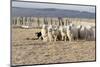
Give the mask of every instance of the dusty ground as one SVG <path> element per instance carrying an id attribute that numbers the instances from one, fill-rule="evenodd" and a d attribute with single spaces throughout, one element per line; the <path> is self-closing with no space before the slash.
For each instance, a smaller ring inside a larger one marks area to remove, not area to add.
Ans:
<path id="1" fill-rule="evenodd" d="M 60 41 L 49 43 L 51 42 L 43 42 L 39 40 L 34 40 L 31 38 L 35 38 L 34 33 L 35 31 L 39 31 L 39 29 L 20 29 L 16 28 L 18 29 L 12 29 L 12 63 L 13 65 L 32 64 L 41 64 L 54 63 L 69 62 L 84 61 L 94 61 L 95 59 L 95 41 L 81 41 L 83 40 L 72 42 L 68 42 L 68 41 L 66 42 Z"/>

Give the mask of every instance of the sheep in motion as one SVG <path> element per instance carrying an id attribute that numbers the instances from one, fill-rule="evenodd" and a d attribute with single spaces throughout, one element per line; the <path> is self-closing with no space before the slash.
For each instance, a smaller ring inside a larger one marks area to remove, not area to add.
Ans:
<path id="1" fill-rule="evenodd" d="M 53 41 L 68 41 L 66 40 L 70 41 L 85 40 L 91 40 L 89 41 L 94 40 L 95 40 L 95 28 L 96 27 L 92 26 L 87 25 L 89 26 L 77 25 L 70 23 L 72 24 L 59 26 L 55 25 L 45 25 L 45 23 L 42 27 L 41 32 L 35 33 L 38 35 L 39 35 L 39 36 L 41 39 L 42 40 L 43 38 L 43 41 L 48 41 L 52 42 Z M 40 35 L 38 34 L 40 34 L 42 35 Z"/>
<path id="2" fill-rule="evenodd" d="M 61 35 L 61 39 L 65 41 L 67 40 L 67 31 L 65 30 L 67 30 L 66 26 L 60 26 L 59 28 Z"/>
<path id="3" fill-rule="evenodd" d="M 54 25 L 56 26 L 51 25 L 49 26 L 48 27 L 48 38 L 50 42 L 52 41 L 56 41 L 60 39 L 60 32 L 58 28 L 58 26 Z"/>
<path id="4" fill-rule="evenodd" d="M 42 35 L 43 41 L 47 41 L 47 37 L 48 33 L 47 35 L 48 30 L 47 29 L 47 25 L 44 24 L 42 27 L 41 31 Z"/>

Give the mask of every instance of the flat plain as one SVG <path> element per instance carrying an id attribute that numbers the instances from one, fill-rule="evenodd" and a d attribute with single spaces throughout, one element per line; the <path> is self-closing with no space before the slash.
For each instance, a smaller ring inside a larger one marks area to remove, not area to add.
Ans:
<path id="1" fill-rule="evenodd" d="M 73 62 L 88 61 L 95 61 L 96 59 L 95 52 L 96 46 L 95 41 L 89 41 L 81 40 L 69 42 L 70 41 L 64 42 L 64 41 L 48 42 L 44 42 L 41 40 L 34 40 L 34 38 L 36 38 L 35 32 L 37 32 L 41 30 L 39 29 L 26 29 L 16 28 L 12 28 L 12 49 L 11 47 L 12 53 L 12 64 L 15 65 L 23 65 L 27 64 L 25 65 L 32 64 L 43 64 L 54 63 Z M 94 25 L 94 23 L 90 24 L 92 23 L 88 23 L 91 25 Z"/>

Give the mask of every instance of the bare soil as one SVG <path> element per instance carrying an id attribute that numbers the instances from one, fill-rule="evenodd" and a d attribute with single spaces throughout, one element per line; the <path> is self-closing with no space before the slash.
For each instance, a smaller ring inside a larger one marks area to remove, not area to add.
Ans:
<path id="1" fill-rule="evenodd" d="M 40 40 L 34 40 L 34 38 L 36 38 L 34 33 L 38 31 L 40 31 L 40 29 L 23 29 L 17 28 L 13 29 L 12 27 L 12 64 L 15 65 L 31 64 L 42 64 L 55 63 L 70 62 L 85 61 L 94 61 L 95 59 L 95 41 L 86 41 L 82 40 L 69 42 L 70 41 L 64 42 L 65 41 L 49 42 L 44 42 Z"/>

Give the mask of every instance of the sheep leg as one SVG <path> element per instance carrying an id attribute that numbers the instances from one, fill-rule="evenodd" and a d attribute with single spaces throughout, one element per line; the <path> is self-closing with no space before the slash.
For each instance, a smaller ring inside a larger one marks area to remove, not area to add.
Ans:
<path id="1" fill-rule="evenodd" d="M 62 42 L 64 40 L 64 36 L 62 36 Z"/>
<path id="2" fill-rule="evenodd" d="M 65 35 L 65 43 L 67 41 L 67 37 Z"/>
<path id="3" fill-rule="evenodd" d="M 70 36 L 68 36 L 69 41 L 71 41 L 72 40 Z"/>
<path id="4" fill-rule="evenodd" d="M 55 36 L 55 43 L 57 40 L 57 36 Z"/>
<path id="5" fill-rule="evenodd" d="M 77 36 L 76 40 L 79 41 L 78 37 Z"/>

